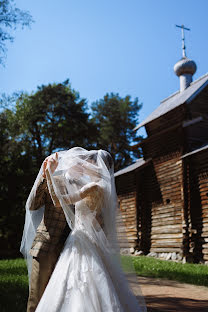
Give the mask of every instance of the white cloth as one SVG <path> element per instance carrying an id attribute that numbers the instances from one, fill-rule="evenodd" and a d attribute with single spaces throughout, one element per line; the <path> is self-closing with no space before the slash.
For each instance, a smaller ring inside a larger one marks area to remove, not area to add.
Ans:
<path id="1" fill-rule="evenodd" d="M 141 299 L 141 306 L 129 288 L 124 275 L 116 263 L 106 251 L 99 247 L 80 225 L 80 215 L 86 218 L 88 211 L 85 206 L 81 201 L 75 206 L 78 224 L 77 225 L 75 216 L 75 229 L 70 233 L 50 280 L 38 306 L 35 312 L 135 312 L 146 311 L 143 301 Z"/>
<path id="2" fill-rule="evenodd" d="M 132 312 L 147 311 L 142 294 L 136 299 L 129 286 L 119 260 L 119 246 L 116 233 L 116 217 L 117 205 L 112 158 L 106 151 L 100 150 L 87 151 L 81 148 L 73 148 L 68 151 L 58 152 L 58 166 L 53 174 L 48 170 L 47 181 L 50 194 L 53 201 L 61 206 L 65 214 L 68 223 L 72 230 L 68 238 L 44 293 L 35 312 Z M 24 232 L 21 246 L 26 256 L 39 219 L 29 213 L 26 206 L 27 212 Z M 27 202 L 36 195 L 36 181 Z M 71 204 L 75 204 L 75 213 L 72 208 Z M 38 174 L 42 174 L 43 166 Z"/>

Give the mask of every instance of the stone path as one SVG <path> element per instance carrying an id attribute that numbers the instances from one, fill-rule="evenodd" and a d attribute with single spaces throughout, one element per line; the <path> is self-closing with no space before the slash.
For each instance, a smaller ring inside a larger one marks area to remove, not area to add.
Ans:
<path id="1" fill-rule="evenodd" d="M 175 311 L 182 312 L 208 312 L 208 287 L 198 286 L 188 284 L 184 284 L 177 282 L 168 280 L 160 279 L 149 278 L 139 277 L 139 283 L 147 305 L 148 312 L 171 312 Z M 136 283 L 130 282 L 133 289 L 137 296 L 139 289 Z"/>

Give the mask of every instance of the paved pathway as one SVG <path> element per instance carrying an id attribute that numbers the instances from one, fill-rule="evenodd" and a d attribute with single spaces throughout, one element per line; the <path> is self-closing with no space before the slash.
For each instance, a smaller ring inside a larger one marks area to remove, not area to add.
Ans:
<path id="1" fill-rule="evenodd" d="M 146 301 L 147 307 L 148 312 L 171 312 L 175 311 L 182 312 L 208 312 L 208 287 L 197 286 L 188 284 L 184 284 L 173 281 L 161 279 L 139 277 L 139 283 Z M 131 283 L 133 289 L 136 295 L 139 290 L 137 286 Z"/>

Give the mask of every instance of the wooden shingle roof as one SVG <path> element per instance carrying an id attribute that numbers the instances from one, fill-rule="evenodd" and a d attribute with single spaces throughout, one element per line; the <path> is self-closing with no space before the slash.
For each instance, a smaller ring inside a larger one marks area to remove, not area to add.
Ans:
<path id="1" fill-rule="evenodd" d="M 181 92 L 179 91 L 170 96 L 162 101 L 160 105 L 142 122 L 137 126 L 133 130 L 137 130 L 143 126 L 156 119 L 177 107 L 185 103 L 189 103 L 205 88 L 208 84 L 208 73 L 191 83 L 189 87 L 183 91 Z"/>
<path id="2" fill-rule="evenodd" d="M 127 167 L 118 171 L 113 175 L 116 177 L 122 175 L 129 172 L 133 171 L 138 168 L 143 166 L 144 165 L 148 164 L 151 160 L 151 159 L 146 160 L 146 162 L 143 158 L 139 158 L 136 162 L 131 165 L 130 165 Z"/>

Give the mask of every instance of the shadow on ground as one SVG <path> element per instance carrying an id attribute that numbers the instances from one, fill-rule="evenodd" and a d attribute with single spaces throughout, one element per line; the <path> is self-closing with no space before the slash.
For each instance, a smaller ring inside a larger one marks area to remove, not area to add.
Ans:
<path id="1" fill-rule="evenodd" d="M 153 295 L 155 296 L 146 296 L 145 298 L 148 312 L 171 312 L 175 311 L 180 312 L 207 312 L 208 310 L 208 300 L 196 300 L 184 298 L 180 298 L 174 297 L 176 298 L 158 296 Z"/>

